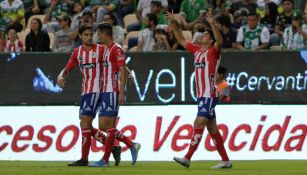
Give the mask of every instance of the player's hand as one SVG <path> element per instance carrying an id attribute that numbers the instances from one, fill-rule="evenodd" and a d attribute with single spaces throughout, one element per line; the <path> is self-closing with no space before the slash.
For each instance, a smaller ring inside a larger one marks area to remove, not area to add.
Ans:
<path id="1" fill-rule="evenodd" d="M 60 75 L 57 79 L 57 83 L 62 89 L 64 87 L 66 82 L 64 78 L 61 76 Z"/>
<path id="2" fill-rule="evenodd" d="M 125 104 L 126 98 L 125 100 L 125 96 L 123 92 L 120 92 L 119 96 L 118 103 L 121 105 Z"/>
<path id="3" fill-rule="evenodd" d="M 128 79 L 129 85 L 132 85 L 134 82 L 134 78 L 132 74 L 130 73 L 128 73 Z"/>
<path id="4" fill-rule="evenodd" d="M 212 13 L 212 9 L 210 7 L 209 11 L 206 16 L 206 19 L 209 24 L 213 24 L 214 22 L 214 18 Z"/>

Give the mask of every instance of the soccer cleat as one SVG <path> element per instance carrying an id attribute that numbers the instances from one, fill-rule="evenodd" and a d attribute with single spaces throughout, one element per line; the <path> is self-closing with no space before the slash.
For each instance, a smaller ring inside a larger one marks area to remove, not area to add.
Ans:
<path id="1" fill-rule="evenodd" d="M 190 164 L 190 162 L 187 158 L 183 157 L 182 158 L 176 157 L 172 158 L 178 163 L 187 168 L 189 168 Z"/>
<path id="2" fill-rule="evenodd" d="M 114 160 L 115 160 L 115 166 L 119 166 L 121 159 L 121 146 L 114 146 L 114 148 L 112 152 Z"/>
<path id="3" fill-rule="evenodd" d="M 133 145 L 130 149 L 132 158 L 132 164 L 133 166 L 136 162 L 138 157 L 139 148 L 140 150 L 141 146 L 139 143 L 133 143 Z"/>
<path id="4" fill-rule="evenodd" d="M 84 160 L 80 159 L 81 160 L 78 160 L 74 162 L 67 164 L 67 166 L 88 166 L 88 160 Z"/>
<path id="5" fill-rule="evenodd" d="M 232 168 L 232 162 L 230 161 L 221 161 L 220 163 L 215 166 L 211 167 L 213 169 L 225 169 Z"/>
<path id="6" fill-rule="evenodd" d="M 108 162 L 107 162 L 103 160 L 99 160 L 99 161 L 88 164 L 89 167 L 105 167 L 109 166 Z"/>

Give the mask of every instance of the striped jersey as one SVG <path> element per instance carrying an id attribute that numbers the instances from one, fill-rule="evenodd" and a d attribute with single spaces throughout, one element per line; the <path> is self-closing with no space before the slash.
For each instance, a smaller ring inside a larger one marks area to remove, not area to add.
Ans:
<path id="1" fill-rule="evenodd" d="M 124 52 L 122 48 L 119 44 L 115 43 L 112 43 L 111 45 L 107 47 L 105 52 L 104 53 L 102 61 L 103 61 L 102 74 L 102 81 L 103 85 L 102 92 L 118 92 L 119 90 L 119 84 L 120 80 L 119 69 L 120 66 L 124 66 L 126 65 L 125 60 L 125 56 Z"/>
<path id="2" fill-rule="evenodd" d="M 102 88 L 101 79 L 102 74 L 101 73 L 102 64 L 102 60 L 101 58 L 105 51 L 105 46 L 100 45 L 96 44 L 93 44 L 92 49 L 88 51 L 85 51 L 82 45 L 77 48 L 75 48 L 66 66 L 67 70 L 71 70 L 78 65 L 81 73 L 82 75 L 82 95 L 90 93 L 100 93 Z"/>
<path id="3" fill-rule="evenodd" d="M 9 40 L 4 44 L 4 48 L 5 52 L 21 52 L 23 47 L 22 43 L 20 42 L 22 41 L 17 40 L 16 39 L 14 43 L 10 43 L 12 42 Z"/>
<path id="4" fill-rule="evenodd" d="M 186 49 L 191 52 L 194 56 L 195 75 L 196 87 L 197 98 L 205 97 L 210 98 L 218 97 L 218 92 L 216 88 L 216 84 L 215 75 L 217 71 L 219 65 L 220 59 L 220 52 L 216 50 L 216 48 L 212 46 L 207 50 L 203 50 L 201 46 L 192 44 L 193 43 L 188 42 L 186 46 Z"/>

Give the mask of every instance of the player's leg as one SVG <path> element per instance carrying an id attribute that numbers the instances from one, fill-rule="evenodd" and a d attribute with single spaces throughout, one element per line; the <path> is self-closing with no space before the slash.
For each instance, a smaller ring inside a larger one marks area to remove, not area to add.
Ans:
<path id="1" fill-rule="evenodd" d="M 107 136 L 105 140 L 105 152 L 102 159 L 89 165 L 90 166 L 94 167 L 107 166 L 109 165 L 109 159 L 110 155 L 113 150 L 116 133 L 117 131 L 115 127 L 116 122 L 116 118 L 118 114 L 117 101 L 118 103 L 118 95 L 115 94 L 117 93 L 102 93 L 101 112 L 100 110 L 99 117 L 99 129 L 106 132 Z"/>
<path id="2" fill-rule="evenodd" d="M 92 129 L 92 122 L 96 114 L 95 106 L 94 102 L 98 99 L 99 95 L 90 93 L 91 94 L 86 94 L 81 97 L 80 108 L 80 125 L 82 136 L 82 141 L 81 146 L 82 156 L 80 160 L 68 164 L 68 166 L 87 166 L 88 164 L 88 157 L 91 143 Z"/>
<path id="3" fill-rule="evenodd" d="M 224 142 L 222 137 L 217 127 L 216 119 L 211 119 L 213 120 L 209 120 L 207 125 L 207 129 L 209 133 L 213 140 L 217 150 L 222 159 L 222 160 L 218 165 L 211 167 L 214 169 L 227 168 L 231 168 L 232 166 L 232 164 L 228 157 L 227 153 L 224 146 Z"/>
<path id="4" fill-rule="evenodd" d="M 202 138 L 203 132 L 206 125 L 210 118 L 212 117 L 211 112 L 211 108 L 214 107 L 213 99 L 209 98 L 200 98 L 197 100 L 198 104 L 198 113 L 196 118 L 194 122 L 193 134 L 191 140 L 187 154 L 183 157 L 182 158 L 176 157 L 174 157 L 174 160 L 182 165 L 187 168 L 190 166 L 190 162 L 191 158 L 198 147 L 199 144 Z"/>

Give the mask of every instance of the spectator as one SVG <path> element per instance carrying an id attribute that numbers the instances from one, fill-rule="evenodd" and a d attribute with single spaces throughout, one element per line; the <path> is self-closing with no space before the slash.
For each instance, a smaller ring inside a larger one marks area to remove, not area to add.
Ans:
<path id="1" fill-rule="evenodd" d="M 250 49 L 254 51 L 259 51 L 257 50 L 265 49 L 269 47 L 270 35 L 268 28 L 262 25 L 263 24 L 258 24 L 258 15 L 254 12 L 255 13 L 250 13 L 247 20 L 248 24 L 241 27 L 240 28 L 238 32 L 236 42 L 237 40 L 236 47 L 237 49 L 242 50 Z"/>
<path id="2" fill-rule="evenodd" d="M 46 31 L 55 33 L 56 32 L 59 30 L 60 30 L 59 24 L 56 18 L 59 16 L 64 15 L 69 15 L 70 13 L 68 4 L 65 3 L 58 0 L 51 0 L 51 3 L 50 8 L 47 9 L 45 15 L 44 23 L 46 23 L 47 24 L 43 26 L 43 30 L 47 30 Z"/>
<path id="3" fill-rule="evenodd" d="M 185 50 L 185 48 L 184 48 L 180 45 L 175 37 L 174 32 L 172 26 L 173 25 L 169 25 L 167 28 L 166 33 L 167 31 L 167 39 L 169 43 L 170 49 L 168 50 Z M 179 26 L 178 22 L 174 21 L 176 24 L 177 22 L 177 26 Z"/>
<path id="4" fill-rule="evenodd" d="M 198 23 L 205 14 L 206 9 L 209 7 L 204 4 L 208 1 L 200 0 L 184 0 L 181 5 L 180 15 L 181 14 L 182 15 L 181 18 L 181 23 L 183 23 L 184 28 L 190 30 L 191 30 L 196 23 Z"/>
<path id="5" fill-rule="evenodd" d="M 28 20 L 32 15 L 43 14 L 43 9 L 41 9 L 42 7 L 39 0 L 23 0 L 24 7 L 25 11 L 24 18 L 25 16 L 25 24 L 27 24 Z"/>
<path id="6" fill-rule="evenodd" d="M 50 51 L 50 39 L 48 33 L 42 30 L 42 23 L 40 19 L 36 18 L 34 18 L 31 22 L 31 29 L 30 33 L 26 36 L 26 41 L 25 43 L 27 52 L 41 52 Z"/>
<path id="7" fill-rule="evenodd" d="M 275 29 L 276 22 L 278 15 L 278 7 L 274 2 L 270 2 L 265 5 L 265 15 L 261 20 L 261 24 L 264 24 L 267 28 L 268 26 L 268 28 L 270 32 L 270 34 L 273 34 Z"/>
<path id="8" fill-rule="evenodd" d="M 291 26 L 292 22 L 293 5 L 293 1 L 291 0 L 282 0 L 282 7 L 284 12 L 278 16 L 275 28 L 275 33 L 272 34 L 270 38 L 271 44 L 271 45 L 275 46 L 280 45 L 281 41 L 281 38 L 283 34 L 283 32 L 287 27 Z"/>
<path id="9" fill-rule="evenodd" d="M 138 4 L 137 9 L 136 16 L 138 20 L 138 22 L 131 24 L 127 26 L 127 32 L 133 31 L 137 31 L 141 29 L 143 21 L 146 19 L 146 15 L 149 13 L 151 13 L 151 0 L 140 0 Z M 167 0 L 161 0 L 161 3 L 164 9 L 167 9 L 168 5 L 168 4 Z"/>
<path id="10" fill-rule="evenodd" d="M 170 12 L 174 12 L 172 13 L 176 14 L 180 12 L 180 8 L 183 0 L 168 0 L 168 11 Z"/>
<path id="11" fill-rule="evenodd" d="M 213 14 L 216 15 L 226 14 L 225 13 L 225 0 L 212 0 L 212 6 L 211 6 L 213 10 Z"/>
<path id="12" fill-rule="evenodd" d="M 121 26 L 123 26 L 123 22 L 120 9 L 120 0 L 100 0 L 102 1 L 102 5 L 99 5 L 99 8 L 97 10 L 96 23 L 98 24 L 102 22 L 104 14 L 109 13 L 113 13 L 116 19 L 118 24 Z"/>
<path id="13" fill-rule="evenodd" d="M 135 6 L 136 1 L 134 0 L 121 0 L 121 5 L 120 10 L 121 12 L 121 16 L 124 17 L 128 14 L 130 14 L 134 12 Z"/>
<path id="14" fill-rule="evenodd" d="M 151 13 L 156 15 L 158 19 L 158 24 L 168 24 L 168 20 L 165 15 L 164 12 L 161 2 L 161 0 L 152 0 L 151 3 L 151 8 L 150 6 L 151 12 Z M 144 23 L 143 22 L 141 30 L 145 29 L 146 28 L 146 24 Z"/>
<path id="15" fill-rule="evenodd" d="M 70 35 L 71 39 L 72 38 L 74 42 L 74 48 L 79 47 L 82 43 L 81 39 L 79 37 L 79 26 L 84 25 L 93 26 L 94 31 L 98 30 L 97 29 L 96 25 L 94 23 L 94 18 L 91 11 L 87 10 L 85 10 L 82 14 L 82 19 L 81 17 L 80 24 L 75 28 L 73 28 L 73 30 Z"/>
<path id="16" fill-rule="evenodd" d="M 230 95 L 231 89 L 228 84 L 226 80 L 225 81 L 226 73 L 227 69 L 225 67 L 221 66 L 219 66 L 216 75 L 216 82 L 218 87 L 219 101 L 224 102 L 230 102 L 231 100 L 231 99 Z"/>
<path id="17" fill-rule="evenodd" d="M 7 40 L 5 44 L 4 51 L 7 52 L 19 52 L 23 51 L 23 46 L 21 42 L 21 41 L 18 40 L 17 34 L 15 29 L 12 28 L 7 30 Z"/>
<path id="18" fill-rule="evenodd" d="M 234 22 L 233 23 L 233 28 L 234 26 L 237 30 L 238 29 L 242 26 L 247 24 L 247 17 L 248 13 L 247 15 L 246 11 L 245 11 L 237 10 L 239 11 L 235 11 L 233 17 Z"/>
<path id="19" fill-rule="evenodd" d="M 295 50 L 306 49 L 307 47 L 307 24 L 304 24 L 303 21 L 303 16 L 301 12 L 297 10 L 298 11 L 294 11 L 292 15 L 293 20 L 292 21 L 292 26 L 290 26 L 286 28 L 283 34 L 283 38 L 282 43 L 283 48 L 290 50 Z"/>
<path id="20" fill-rule="evenodd" d="M 6 26 L 7 25 L 5 20 L 2 16 L 1 11 L 0 12 L 0 52 L 4 51 L 3 50 L 5 40 L 5 36 Z"/>
<path id="21" fill-rule="evenodd" d="M 22 1 L 20 0 L 5 0 L 1 2 L 0 6 L 0 10 L 2 14 L 2 16 L 6 22 L 7 26 L 7 28 L 13 28 L 18 32 L 22 31 L 23 30 L 24 20 L 23 22 L 24 16 L 24 6 Z"/>
<path id="22" fill-rule="evenodd" d="M 166 31 L 163 29 L 158 29 L 154 30 L 153 34 L 155 43 L 153 47 L 153 51 L 166 51 L 171 49 L 168 41 L 168 37 Z"/>
<path id="23" fill-rule="evenodd" d="M 228 15 L 221 15 L 216 18 L 216 24 L 217 28 L 221 31 L 221 34 L 223 38 L 223 49 L 229 49 L 236 48 L 236 43 L 237 31 L 233 28 L 231 27 L 231 23 L 230 19 Z"/>
<path id="24" fill-rule="evenodd" d="M 167 25 L 158 25 L 158 20 L 156 15 L 154 14 L 149 13 L 148 15 L 147 13 L 147 19 L 148 23 L 147 24 L 147 28 L 141 31 L 140 35 L 139 35 L 137 47 L 137 51 L 145 51 L 143 52 L 149 51 L 153 51 L 153 47 L 155 43 L 153 35 L 153 31 L 159 28 L 164 29 L 168 28 L 167 27 Z"/>
<path id="25" fill-rule="evenodd" d="M 113 31 L 113 39 L 114 41 L 122 46 L 123 46 L 124 38 L 124 29 L 120 26 L 117 23 L 115 16 L 111 13 L 106 13 L 103 17 L 103 22 L 106 23 L 110 23 L 112 25 Z M 99 43 L 100 42 L 98 36 L 98 32 L 95 32 L 93 39 L 93 40 L 95 43 Z"/>
<path id="26" fill-rule="evenodd" d="M 58 17 L 59 25 L 61 29 L 57 32 L 56 32 L 54 40 L 53 48 L 53 52 L 63 52 L 70 53 L 73 49 L 74 44 L 72 38 L 70 37 L 70 33 L 73 31 L 70 26 L 71 26 L 71 18 L 69 15 L 66 15 Z"/>
<path id="27" fill-rule="evenodd" d="M 242 14 L 243 10 L 246 14 L 252 13 L 255 13 L 257 8 L 257 4 L 253 2 L 255 1 L 252 0 L 240 0 L 240 1 L 233 4 L 232 10 L 235 12 L 237 11 L 241 11 Z"/>
<path id="28" fill-rule="evenodd" d="M 72 29 L 76 29 L 80 26 L 81 20 L 83 13 L 83 5 L 82 7 L 81 3 L 77 2 L 73 4 L 72 7 L 72 13 L 71 11 L 72 16 L 72 20 L 71 27 Z"/>

